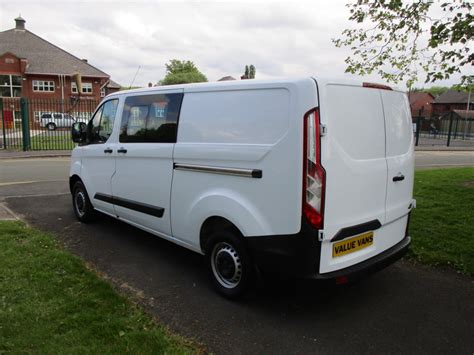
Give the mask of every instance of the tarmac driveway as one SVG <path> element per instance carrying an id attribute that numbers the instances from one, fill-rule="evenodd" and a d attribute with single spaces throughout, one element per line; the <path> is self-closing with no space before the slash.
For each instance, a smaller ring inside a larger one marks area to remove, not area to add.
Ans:
<path id="1" fill-rule="evenodd" d="M 173 244 L 117 221 L 105 217 L 95 224 L 84 225 L 75 221 L 66 185 L 57 196 L 30 196 L 7 198 L 6 202 L 11 209 L 25 218 L 32 225 L 54 233 L 73 252 L 91 264 L 99 271 L 125 289 L 134 289 L 147 310 L 173 331 L 200 341 L 215 353 L 431 353 L 473 354 L 474 348 L 474 280 L 451 271 L 434 270 L 402 261 L 352 287 L 323 287 L 312 281 L 277 281 L 252 293 L 242 302 L 234 303 L 217 296 L 208 281 L 202 257 Z"/>

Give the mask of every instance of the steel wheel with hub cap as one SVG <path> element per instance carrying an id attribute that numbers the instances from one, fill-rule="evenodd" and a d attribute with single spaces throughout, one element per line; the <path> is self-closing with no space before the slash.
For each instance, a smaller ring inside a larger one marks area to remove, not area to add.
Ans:
<path id="1" fill-rule="evenodd" d="M 91 203 L 86 190 L 82 182 L 80 180 L 74 184 L 72 196 L 73 208 L 76 216 L 79 221 L 87 223 L 92 221 L 95 219 L 96 213 Z"/>
<path id="2" fill-rule="evenodd" d="M 242 296 L 249 286 L 253 278 L 253 265 L 242 236 L 230 230 L 215 231 L 210 237 L 207 244 L 206 251 L 210 276 L 218 292 L 228 298 L 234 299 Z"/>

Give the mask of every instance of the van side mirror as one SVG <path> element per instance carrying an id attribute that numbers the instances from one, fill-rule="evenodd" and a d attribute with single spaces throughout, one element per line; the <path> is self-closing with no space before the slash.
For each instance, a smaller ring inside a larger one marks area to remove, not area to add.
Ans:
<path id="1" fill-rule="evenodd" d="M 81 143 L 86 141 L 86 124 L 83 122 L 74 122 L 71 128 L 71 135 L 73 142 L 77 143 Z"/>

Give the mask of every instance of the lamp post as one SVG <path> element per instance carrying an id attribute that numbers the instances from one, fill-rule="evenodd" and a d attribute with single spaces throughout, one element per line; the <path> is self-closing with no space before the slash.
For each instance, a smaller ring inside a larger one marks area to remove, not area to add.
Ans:
<path id="1" fill-rule="evenodd" d="M 463 139 L 465 140 L 467 135 L 468 127 L 468 116 L 470 105 L 471 91 L 471 87 L 470 85 L 469 91 L 467 103 L 465 115 L 465 124 L 464 135 Z"/>

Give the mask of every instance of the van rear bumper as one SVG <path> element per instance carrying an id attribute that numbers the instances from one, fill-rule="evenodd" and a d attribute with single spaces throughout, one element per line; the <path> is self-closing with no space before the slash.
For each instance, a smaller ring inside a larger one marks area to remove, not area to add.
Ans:
<path id="1" fill-rule="evenodd" d="M 410 236 L 406 236 L 403 240 L 387 250 L 371 258 L 359 263 L 346 268 L 323 274 L 317 274 L 315 278 L 318 279 L 334 279 L 340 277 L 347 277 L 349 280 L 358 279 L 366 275 L 380 270 L 388 266 L 403 257 L 408 250 L 411 240 Z"/>
<path id="2" fill-rule="evenodd" d="M 258 270 L 265 274 L 276 274 L 297 277 L 325 280 L 335 279 L 344 275 L 349 280 L 357 279 L 386 267 L 402 257 L 408 250 L 411 240 L 411 238 L 406 234 L 402 241 L 381 253 L 371 258 L 346 268 L 323 274 L 319 273 L 321 243 L 318 240 L 318 230 L 312 228 L 303 220 L 301 231 L 295 235 L 252 237 L 247 238 L 248 245 Z"/>

